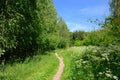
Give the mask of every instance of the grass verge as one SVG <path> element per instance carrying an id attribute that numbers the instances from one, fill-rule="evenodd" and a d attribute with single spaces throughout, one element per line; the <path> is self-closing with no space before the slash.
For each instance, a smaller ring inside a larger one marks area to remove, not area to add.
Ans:
<path id="1" fill-rule="evenodd" d="M 51 52 L 45 55 L 40 55 L 34 56 L 34 58 L 30 60 L 29 58 L 26 59 L 24 63 L 14 63 L 12 66 L 7 64 L 5 67 L 5 72 L 1 73 L 3 72 L 0 72 L 0 80 L 52 80 L 53 75 L 54 75 L 57 70 L 57 68 L 59 64 L 59 62 L 55 55 Z"/>
<path id="2" fill-rule="evenodd" d="M 63 73 L 61 77 L 61 80 L 70 80 L 71 74 L 71 62 L 72 58 L 74 55 L 78 55 L 82 54 L 82 52 L 86 49 L 85 45 L 84 47 L 72 47 L 67 49 L 63 49 L 59 50 L 61 49 L 57 50 L 57 51 L 59 54 L 63 56 L 65 66 L 64 69 Z"/>

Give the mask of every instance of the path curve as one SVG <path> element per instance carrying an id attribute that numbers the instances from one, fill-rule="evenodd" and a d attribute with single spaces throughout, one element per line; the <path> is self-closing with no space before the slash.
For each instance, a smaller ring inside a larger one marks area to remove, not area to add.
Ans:
<path id="1" fill-rule="evenodd" d="M 60 78 L 64 68 L 64 64 L 63 59 L 60 55 L 59 57 L 57 53 L 55 53 L 56 56 L 59 60 L 59 67 L 56 73 L 53 78 L 53 80 L 60 80 Z"/>

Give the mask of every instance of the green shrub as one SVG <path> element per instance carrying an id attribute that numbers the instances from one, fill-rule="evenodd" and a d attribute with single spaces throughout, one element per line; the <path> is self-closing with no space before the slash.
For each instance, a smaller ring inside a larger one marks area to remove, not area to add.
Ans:
<path id="1" fill-rule="evenodd" d="M 109 34 L 108 31 L 109 30 L 104 29 L 103 30 L 93 31 L 88 34 L 83 41 L 83 45 L 93 45 L 98 46 L 102 45 L 103 46 L 107 46 L 115 40 L 115 37 Z"/>
<path id="2" fill-rule="evenodd" d="M 75 40 L 74 43 L 75 46 L 82 46 L 83 45 L 83 41 L 77 40 Z"/>
<path id="3" fill-rule="evenodd" d="M 71 76 L 71 80 L 93 80 L 93 75 L 91 71 L 91 66 L 87 65 L 85 65 L 89 63 L 87 61 L 83 61 L 81 58 L 81 56 L 77 55 L 79 56 L 74 56 L 73 60 L 72 58 L 71 67 L 71 72 L 72 70 L 71 74 L 70 78 Z"/>
<path id="4" fill-rule="evenodd" d="M 64 40 L 61 39 L 58 45 L 58 48 L 66 48 L 68 46 L 68 42 Z"/>
<path id="5" fill-rule="evenodd" d="M 94 79 L 97 80 L 102 80 L 100 79 L 105 80 L 118 80 L 120 77 L 120 73 L 119 75 L 120 69 L 120 47 L 116 45 L 111 45 L 105 48 L 106 47 L 96 48 L 95 48 L 91 50 L 89 48 L 87 51 L 86 50 L 82 56 L 83 63 L 84 62 L 90 63 L 85 65 L 87 66 L 91 66 L 91 70 L 94 75 Z M 82 66 L 84 66 L 83 64 Z"/>
<path id="6" fill-rule="evenodd" d="M 119 45 L 115 45 L 117 44 L 113 45 L 109 45 L 108 47 L 87 47 L 86 50 L 83 51 L 82 54 L 73 54 L 71 60 L 71 65 L 70 63 L 71 68 L 69 77 L 68 77 L 69 79 L 67 80 L 119 80 L 120 78 L 120 73 L 119 75 L 120 69 L 120 49 Z"/>
<path id="7" fill-rule="evenodd" d="M 71 66 L 70 70 L 71 68 L 70 72 L 71 70 L 69 77 L 69 79 L 67 80 L 93 80 L 94 79 L 94 75 L 93 75 L 91 70 L 92 68 L 92 66 L 87 62 L 89 61 L 83 61 L 82 56 L 83 55 L 79 53 L 81 52 L 77 53 L 76 55 L 76 53 L 72 55 L 71 59 L 71 63 L 70 66 Z M 84 50 L 86 50 L 85 48 Z"/>

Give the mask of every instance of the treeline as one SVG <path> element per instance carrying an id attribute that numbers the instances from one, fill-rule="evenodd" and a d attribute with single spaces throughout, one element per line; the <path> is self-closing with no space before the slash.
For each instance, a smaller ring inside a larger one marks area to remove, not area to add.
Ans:
<path id="1" fill-rule="evenodd" d="M 66 24 L 62 18 L 57 16 L 57 13 L 54 5 L 52 1 L 52 0 L 12 0 L 0 0 L 0 57 L 2 60 L 13 59 L 23 59 L 27 56 L 31 56 L 37 53 L 36 52 L 36 51 L 40 50 L 40 53 L 44 53 L 44 51 L 49 50 L 53 50 L 57 48 L 64 48 L 68 46 L 69 46 L 69 32 Z"/>
<path id="2" fill-rule="evenodd" d="M 106 21 L 102 24 L 101 29 L 89 32 L 84 32 L 84 36 L 82 31 L 73 32 L 73 38 L 72 36 L 73 44 L 77 46 L 86 45 L 92 45 L 92 47 L 87 47 L 87 50 L 83 52 L 82 57 L 81 54 L 74 57 L 72 60 L 74 64 L 74 67 L 72 64 L 72 79 L 70 80 L 76 80 L 80 79 L 80 76 L 86 76 L 85 79 L 100 80 L 119 80 L 120 78 L 120 73 L 119 75 L 120 69 L 120 12 L 120 0 L 110 0 L 110 9 L 111 15 L 104 20 Z M 83 75 L 78 72 L 82 70 L 83 68 L 83 73 L 87 74 L 85 75 Z M 82 39 L 81 37 L 82 35 Z"/>
<path id="3" fill-rule="evenodd" d="M 72 33 L 72 44 L 76 46 L 86 46 L 90 45 L 97 46 L 109 46 L 110 43 L 111 45 L 111 43 L 116 41 L 116 40 L 115 36 L 109 35 L 111 34 L 107 31 L 110 31 L 106 28 L 102 28 L 98 30 L 89 31 L 91 32 L 80 31 L 76 31 Z"/>
<path id="4" fill-rule="evenodd" d="M 111 0 L 109 1 L 110 9 L 110 16 L 106 18 L 105 17 L 105 22 L 100 23 L 101 25 L 100 24 L 100 29 L 91 31 L 89 32 L 82 31 L 78 31 L 72 32 L 72 36 L 71 38 L 73 45 L 77 46 L 88 45 L 103 46 L 109 46 L 109 45 L 114 43 L 119 44 L 120 40 L 120 22 L 119 24 L 120 20 L 120 15 L 119 10 L 120 12 L 120 7 L 119 5 L 120 1 L 116 0 Z"/>

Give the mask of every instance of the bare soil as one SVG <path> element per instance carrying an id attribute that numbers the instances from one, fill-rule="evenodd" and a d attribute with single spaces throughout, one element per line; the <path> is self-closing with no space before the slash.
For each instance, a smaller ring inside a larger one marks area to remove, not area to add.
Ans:
<path id="1" fill-rule="evenodd" d="M 55 54 L 56 56 L 59 60 L 59 66 L 57 71 L 53 78 L 53 80 L 60 80 L 60 78 L 64 68 L 64 64 L 62 56 L 59 56 L 56 52 Z"/>

